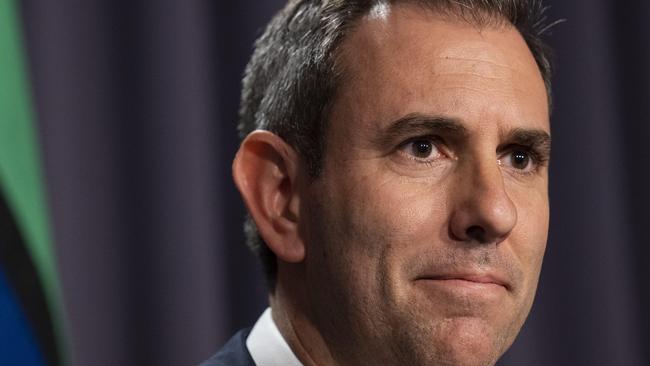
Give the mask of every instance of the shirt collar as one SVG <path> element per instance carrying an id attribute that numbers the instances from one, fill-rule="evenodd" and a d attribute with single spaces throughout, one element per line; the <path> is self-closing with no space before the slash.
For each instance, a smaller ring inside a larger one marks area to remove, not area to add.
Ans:
<path id="1" fill-rule="evenodd" d="M 262 314 L 252 329 L 246 341 L 246 345 L 250 354 L 257 366 L 302 366 L 302 363 L 298 360 L 281 334 L 274 321 L 271 314 L 271 308 L 269 307 Z"/>

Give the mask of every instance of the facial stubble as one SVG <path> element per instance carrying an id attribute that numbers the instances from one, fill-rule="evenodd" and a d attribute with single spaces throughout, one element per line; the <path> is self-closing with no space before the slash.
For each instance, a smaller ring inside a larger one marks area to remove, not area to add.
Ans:
<path id="1" fill-rule="evenodd" d="M 493 365 L 512 343 L 528 313 L 532 302 L 515 304 L 513 310 L 519 310 L 508 321 L 495 324 L 476 316 L 480 311 L 471 299 L 453 300 L 453 312 L 443 306 L 448 315 L 431 313 L 440 310 L 415 290 L 408 276 L 426 254 L 439 267 L 472 262 L 487 266 L 509 262 L 484 250 L 476 250 L 468 254 L 461 251 L 439 250 L 406 260 L 390 261 L 398 256 L 400 238 L 390 226 L 385 225 L 360 211 L 332 207 L 327 194 L 314 195 L 308 217 L 313 220 L 310 225 L 308 260 L 314 265 L 309 279 L 322 285 L 312 287 L 311 304 L 315 324 L 320 330 L 334 357 L 343 364 L 367 364 L 371 360 L 387 365 Z M 523 273 L 516 266 L 509 264 L 507 272 L 520 285 L 523 280 Z M 520 293 L 517 300 L 525 302 L 527 297 Z M 360 267 L 358 263 L 371 265 Z M 373 206 L 368 202 L 365 207 Z"/>

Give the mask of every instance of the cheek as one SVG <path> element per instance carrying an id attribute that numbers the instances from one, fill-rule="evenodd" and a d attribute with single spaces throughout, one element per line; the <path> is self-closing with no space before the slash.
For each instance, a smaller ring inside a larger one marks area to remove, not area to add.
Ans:
<path id="1" fill-rule="evenodd" d="M 447 219 L 444 189 L 429 182 L 423 182 L 415 183 L 402 177 L 389 177 L 382 180 L 363 178 L 356 182 L 349 192 L 348 198 L 344 200 L 345 207 L 342 211 L 350 214 L 343 220 L 347 223 L 350 234 L 362 236 L 358 240 L 363 242 L 363 238 L 373 237 L 377 238 L 367 249 L 371 252 L 376 254 L 385 250 L 387 244 L 406 253 L 411 249 L 438 242 L 441 234 L 445 232 L 444 227 Z"/>
<path id="2" fill-rule="evenodd" d="M 444 231 L 446 201 L 441 192 L 433 192 L 436 188 L 429 183 L 414 184 L 400 179 L 380 179 L 359 175 L 357 179 L 340 177 L 335 181 L 329 182 L 315 197 L 321 202 L 318 216 L 311 214 L 306 217 L 319 217 L 309 225 L 315 228 L 311 243 L 318 243 L 308 254 L 309 267 L 313 269 L 312 276 L 316 277 L 326 291 L 329 298 L 336 297 L 341 317 L 352 323 L 365 319 L 358 314 L 372 313 L 381 318 L 388 303 L 403 302 L 407 270 L 406 265 L 436 244 Z M 367 329 L 363 324 L 356 324 L 359 329 Z"/>
<path id="3" fill-rule="evenodd" d="M 334 223 L 326 241 L 337 247 L 337 258 L 331 258 L 345 275 L 339 279 L 351 287 L 349 291 L 388 300 L 397 295 L 385 293 L 391 289 L 403 289 L 403 282 L 407 280 L 408 264 L 445 241 L 447 217 L 444 191 L 429 182 L 414 183 L 405 179 L 395 178 L 378 179 L 376 174 L 373 178 L 361 176 L 356 180 L 350 180 L 353 184 L 346 185 L 342 182 L 330 185 L 334 188 L 327 196 L 330 203 L 329 221 Z"/>
<path id="4" fill-rule="evenodd" d="M 549 213 L 548 199 L 545 193 L 541 190 L 539 194 L 531 193 L 519 199 L 516 204 L 518 208 L 518 220 L 516 230 L 512 235 L 513 249 L 520 261 L 528 283 L 531 285 L 533 292 L 539 275 L 548 237 Z"/>

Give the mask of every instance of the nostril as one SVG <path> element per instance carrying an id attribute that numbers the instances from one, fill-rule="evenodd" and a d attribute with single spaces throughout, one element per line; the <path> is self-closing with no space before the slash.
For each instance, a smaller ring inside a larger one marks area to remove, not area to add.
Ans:
<path id="1" fill-rule="evenodd" d="M 466 234 L 468 238 L 479 243 L 485 243 L 486 241 L 486 232 L 484 228 L 480 226 L 476 225 L 474 225 L 466 229 Z"/>

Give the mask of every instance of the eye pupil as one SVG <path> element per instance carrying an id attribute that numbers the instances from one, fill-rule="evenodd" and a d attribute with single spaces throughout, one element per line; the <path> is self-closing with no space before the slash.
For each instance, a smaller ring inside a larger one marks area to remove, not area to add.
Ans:
<path id="1" fill-rule="evenodd" d="M 430 155 L 433 147 L 431 142 L 423 140 L 419 141 L 415 141 L 413 144 L 413 152 L 416 156 L 421 157 L 426 157 Z"/>
<path id="2" fill-rule="evenodd" d="M 520 151 L 514 151 L 512 157 L 513 161 L 512 159 L 513 164 L 516 168 L 523 169 L 527 167 L 529 159 L 530 159 L 527 153 Z"/>

